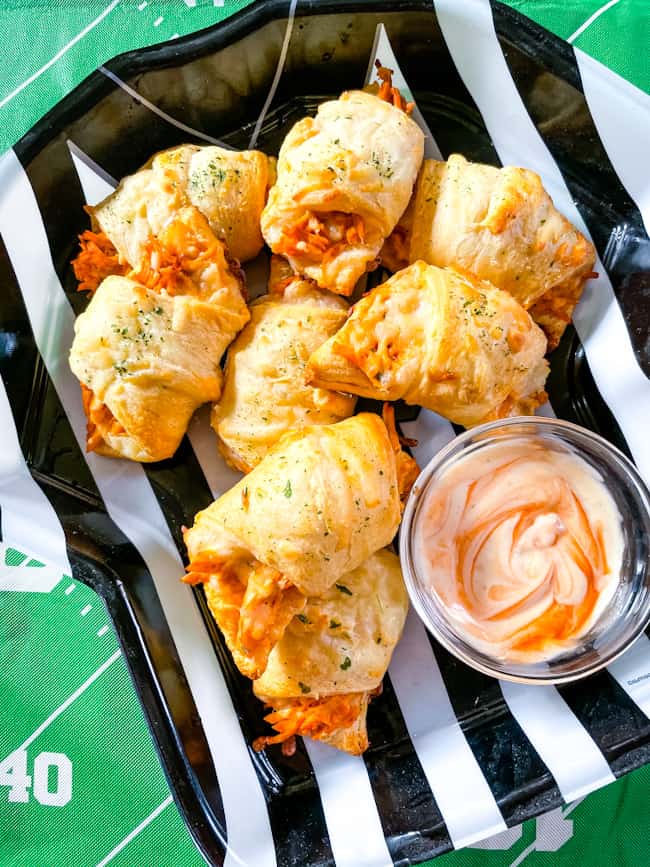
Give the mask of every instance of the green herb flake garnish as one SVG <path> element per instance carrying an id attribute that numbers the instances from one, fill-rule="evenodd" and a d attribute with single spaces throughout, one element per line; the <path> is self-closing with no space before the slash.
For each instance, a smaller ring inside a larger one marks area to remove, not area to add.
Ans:
<path id="1" fill-rule="evenodd" d="M 287 480 L 287 481 L 283 489 L 283 493 L 286 498 L 291 498 L 292 494 L 292 488 L 290 480 Z"/>
<path id="2" fill-rule="evenodd" d="M 350 596 L 353 595 L 351 590 L 346 586 L 344 584 L 336 583 L 335 586 L 339 591 L 345 594 Z"/>
<path id="3" fill-rule="evenodd" d="M 311 692 L 311 687 L 304 683 L 299 681 L 298 685 L 300 689 L 303 694 L 306 694 Z"/>
<path id="4" fill-rule="evenodd" d="M 340 669 L 345 671 L 351 667 L 351 660 L 347 655 L 340 666 Z"/>

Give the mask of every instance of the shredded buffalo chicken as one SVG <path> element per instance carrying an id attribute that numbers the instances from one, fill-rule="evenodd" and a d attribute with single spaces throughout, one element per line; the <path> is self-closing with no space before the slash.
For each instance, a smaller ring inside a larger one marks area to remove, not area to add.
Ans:
<path id="1" fill-rule="evenodd" d="M 259 737 L 253 743 L 254 750 L 261 751 L 268 745 L 283 743 L 283 752 L 291 754 L 295 748 L 294 736 L 307 736 L 317 740 L 327 737 L 338 730 L 350 727 L 356 722 L 363 707 L 364 693 L 351 693 L 347 694 L 329 696 L 318 699 L 300 698 L 292 700 L 265 716 L 265 720 L 276 730 L 276 735 Z"/>
<path id="2" fill-rule="evenodd" d="M 406 102 L 398 88 L 394 87 L 392 83 L 392 78 L 393 70 L 382 66 L 381 62 L 378 59 L 374 61 L 377 69 L 377 75 L 381 82 L 379 89 L 376 95 L 381 99 L 389 103 L 402 110 L 407 114 L 411 113 L 414 107 L 414 102 Z"/>
<path id="3" fill-rule="evenodd" d="M 284 230 L 282 238 L 275 252 L 290 255 L 300 255 L 324 261 L 335 256 L 345 247 L 365 243 L 365 227 L 361 215 L 333 211 L 319 215 L 308 212 L 295 223 Z"/>
<path id="4" fill-rule="evenodd" d="M 306 601 L 304 595 L 277 570 L 264 564 L 244 562 L 233 564 L 224 564 L 209 554 L 193 558 L 184 581 L 190 584 L 204 583 L 217 578 L 218 588 L 210 606 L 219 626 L 225 634 L 231 648 L 238 655 L 237 662 L 241 672 L 255 680 L 265 669 L 271 650 L 281 638 L 287 626 L 294 616 L 302 611 Z"/>
<path id="5" fill-rule="evenodd" d="M 174 220 L 164 230 L 159 238 L 150 237 L 145 246 L 146 255 L 145 261 L 140 270 L 133 275 L 136 280 L 151 289 L 157 290 L 164 289 L 169 295 L 190 294 L 196 291 L 196 283 L 193 277 L 197 277 L 210 265 L 215 261 L 221 251 L 222 243 L 211 233 L 201 232 L 201 227 L 181 220 Z"/>
<path id="6" fill-rule="evenodd" d="M 105 278 L 112 275 L 124 275 L 130 270 L 128 264 L 120 262 L 119 254 L 113 244 L 104 233 L 87 230 L 79 236 L 81 250 L 72 263 L 75 276 L 79 282 L 78 291 L 87 291 L 94 292 Z"/>
<path id="7" fill-rule="evenodd" d="M 105 440 L 106 434 L 119 435 L 125 433 L 125 429 L 114 417 L 108 407 L 97 399 L 93 391 L 82 383 L 81 386 L 83 406 L 87 419 L 87 451 L 91 452 L 97 449 Z"/>
<path id="8" fill-rule="evenodd" d="M 400 437 L 396 429 L 394 407 L 386 402 L 383 407 L 382 417 L 386 426 L 391 444 L 395 452 L 396 458 L 398 487 L 400 498 L 403 504 L 419 473 L 419 469 L 415 460 L 402 449 L 402 445 L 411 446 L 418 445 L 416 440 Z"/>

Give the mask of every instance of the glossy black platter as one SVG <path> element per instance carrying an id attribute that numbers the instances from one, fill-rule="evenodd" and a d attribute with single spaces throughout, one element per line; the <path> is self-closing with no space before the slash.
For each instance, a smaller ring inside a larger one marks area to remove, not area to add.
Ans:
<path id="1" fill-rule="evenodd" d="M 287 24 L 289 3 L 262 0 L 214 28 L 157 47 L 125 54 L 106 64 L 111 76 L 96 71 L 23 137 L 14 148 L 29 177 L 43 217 L 56 272 L 76 313 L 88 303 L 77 291 L 70 263 L 77 250 L 77 235 L 87 227 L 83 194 L 67 143 L 69 139 L 115 179 L 135 171 L 154 151 L 203 138 L 182 130 L 116 84 L 115 76 L 176 122 L 237 148 L 246 148 L 274 78 Z M 99 592 L 108 607 L 173 794 L 197 844 L 210 863 L 222 864 L 227 833 L 220 788 L 195 705 L 149 572 L 134 546 L 111 521 L 36 346 L 11 262 L 0 242 L 0 366 L 28 465 L 62 520 L 74 575 Z M 500 164 L 483 122 L 448 53 L 432 5 L 426 2 L 342 2 L 298 2 L 285 65 L 258 136 L 257 147 L 274 154 L 292 124 L 326 98 L 363 83 L 377 25 L 383 22 L 403 72 L 444 156 L 459 151 L 472 160 Z M 514 79 L 590 230 L 622 306 L 640 366 L 650 371 L 648 345 L 650 244 L 637 209 L 621 185 L 598 138 L 585 101 L 572 48 L 504 6 L 492 4 L 496 31 Z M 474 673 L 436 647 L 436 653 L 456 715 L 509 826 L 561 804 L 558 786 L 509 713 L 496 683 Z M 392 860 L 399 865 L 415 864 L 448 850 L 452 842 L 415 754 L 389 678 L 382 696 L 372 704 L 369 716 L 371 747 L 364 758 Z M 314 774 L 303 746 L 289 759 L 276 750 L 251 755 L 266 797 L 278 865 L 328 865 L 334 860 Z M 650 721 L 605 671 L 560 692 L 596 742 L 616 776 L 650 761 Z M 553 356 L 549 392 L 556 414 L 596 430 L 627 452 L 621 431 L 594 384 L 583 349 L 572 327 Z M 181 530 L 213 498 L 187 438 L 173 459 L 145 469 L 179 550 L 183 551 Z M 199 601 L 247 742 L 264 733 L 259 704 L 231 661 L 197 591 Z M 547 100 L 528 99 L 542 77 L 546 83 Z M 413 419 L 414 409 L 401 407 L 401 421 Z"/>

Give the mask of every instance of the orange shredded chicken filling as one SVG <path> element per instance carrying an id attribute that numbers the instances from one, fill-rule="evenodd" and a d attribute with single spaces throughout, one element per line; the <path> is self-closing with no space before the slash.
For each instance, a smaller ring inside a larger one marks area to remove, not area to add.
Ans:
<path id="1" fill-rule="evenodd" d="M 407 102 L 401 94 L 398 88 L 394 87 L 392 83 L 392 78 L 393 70 L 383 66 L 378 59 L 374 61 L 377 69 L 377 75 L 381 82 L 379 89 L 376 95 L 381 99 L 393 105 L 408 114 L 412 113 L 414 106 L 414 102 Z"/>
<path id="2" fill-rule="evenodd" d="M 218 603 L 211 607 L 212 613 L 231 645 L 242 656 L 236 661 L 243 674 L 255 679 L 265 671 L 270 651 L 280 639 L 291 619 L 303 609 L 306 601 L 304 595 L 277 570 L 258 561 L 254 564 L 247 561 L 224 564 L 209 552 L 192 560 L 184 579 L 185 583 L 194 584 L 206 582 L 214 578 L 218 580 Z"/>
<path id="3" fill-rule="evenodd" d="M 75 276 L 79 283 L 77 290 L 94 292 L 105 278 L 112 275 L 125 275 L 129 270 L 129 266 L 125 263 L 121 263 L 118 252 L 107 236 L 102 232 L 94 232 L 88 229 L 79 236 L 81 250 L 72 263 Z"/>
<path id="4" fill-rule="evenodd" d="M 81 387 L 83 407 L 87 418 L 87 451 L 91 452 L 96 450 L 105 440 L 106 435 L 118 435 L 126 433 L 125 429 L 115 418 L 107 406 L 96 398 L 94 392 L 82 383 Z"/>
<path id="5" fill-rule="evenodd" d="M 360 215 L 333 211 L 319 216 L 310 212 L 306 213 L 295 223 L 284 230 L 276 252 L 288 255 L 301 255 L 320 260 L 331 258 L 347 246 L 365 243 L 365 228 L 363 219 Z"/>
<path id="6" fill-rule="evenodd" d="M 402 445 L 413 446 L 417 445 L 417 440 L 400 437 L 396 429 L 394 407 L 388 403 L 384 403 L 382 417 L 386 426 L 391 444 L 395 453 L 396 459 L 398 489 L 402 505 L 404 505 L 406 498 L 419 474 L 419 468 L 415 460 L 402 449 Z"/>
<path id="7" fill-rule="evenodd" d="M 317 740 L 330 735 L 335 731 L 354 725 L 361 710 L 363 693 L 352 693 L 341 695 L 333 695 L 319 699 L 299 698 L 282 707 L 275 709 L 264 718 L 278 734 L 257 738 L 253 743 L 254 750 L 260 751 L 269 745 L 283 743 L 297 736 L 306 736 Z"/>
<path id="8" fill-rule="evenodd" d="M 145 260 L 139 271 L 133 274 L 133 278 L 150 289 L 158 291 L 164 289 L 169 295 L 190 294 L 196 291 L 196 284 L 192 277 L 204 270 L 214 261 L 220 251 L 221 243 L 216 237 L 210 238 L 202 237 L 184 222 L 175 221 L 166 228 L 164 240 L 150 236 L 145 246 Z"/>

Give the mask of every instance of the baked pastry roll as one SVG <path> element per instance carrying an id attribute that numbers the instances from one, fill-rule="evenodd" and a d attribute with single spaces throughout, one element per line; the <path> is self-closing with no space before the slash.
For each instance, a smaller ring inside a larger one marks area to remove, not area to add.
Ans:
<path id="1" fill-rule="evenodd" d="M 307 117 L 295 124 L 285 139 L 279 154 L 276 184 L 272 187 L 261 221 L 264 238 L 273 251 L 287 256 L 295 271 L 314 280 L 319 286 L 349 296 L 359 278 L 374 267 L 384 239 L 389 235 L 408 203 L 423 154 L 423 133 L 403 108 L 386 101 L 378 95 L 360 91 L 342 93 L 339 99 L 321 104 L 315 118 Z"/>
<path id="2" fill-rule="evenodd" d="M 198 513 L 192 527 L 184 534 L 190 562 L 186 579 L 189 583 L 204 583 L 210 608 L 240 671 L 253 679 L 259 677 L 266 668 L 268 656 L 294 615 L 303 609 L 307 597 L 323 595 L 344 574 L 360 566 L 371 554 L 390 543 L 398 529 L 402 499 L 418 472 L 414 460 L 405 454 L 379 415 L 362 413 L 333 425 L 311 426 L 284 436 L 255 469 L 206 509 Z"/>
<path id="3" fill-rule="evenodd" d="M 88 450 L 148 462 L 170 457 L 178 446 L 193 413 L 202 403 L 219 399 L 222 378 L 220 360 L 230 342 L 249 319 L 239 276 L 230 269 L 222 243 L 213 235 L 205 219 L 193 208 L 184 208 L 165 227 L 157 239 L 151 240 L 150 262 L 139 273 L 131 272 L 131 277 L 107 276 L 75 323 L 75 336 L 70 353 L 70 367 L 81 383 L 88 423 Z"/>
<path id="4" fill-rule="evenodd" d="M 551 349 L 557 345 L 579 299 L 586 280 L 593 275 L 595 252 L 593 245 L 555 208 L 538 175 L 530 170 L 508 166 L 502 168 L 472 163 L 456 153 L 445 162 L 425 160 L 416 185 L 411 223 L 397 230 L 408 237 L 400 258 L 394 259 L 395 238 L 388 247 L 388 259 L 399 265 L 404 263 L 404 248 L 408 248 L 407 259 L 411 263 L 420 259 L 437 266 L 449 266 L 469 271 L 510 293 L 545 330 Z"/>
<path id="5" fill-rule="evenodd" d="M 549 366 L 544 357 L 547 339 L 514 297 L 471 275 L 439 268 L 418 261 L 367 294 L 356 304 L 344 326 L 312 355 L 307 366 L 307 382 L 321 387 L 337 389 L 380 400 L 404 399 L 408 403 L 424 406 L 466 427 L 510 415 L 529 414 L 547 398 L 543 389 Z"/>
<path id="6" fill-rule="evenodd" d="M 266 670 L 253 686 L 255 694 L 274 710 L 266 717 L 278 734 L 260 738 L 253 744 L 257 750 L 280 741 L 286 751 L 292 751 L 294 735 L 310 736 L 353 754 L 361 754 L 367 747 L 366 712 L 369 700 L 380 688 L 394 649 L 401 635 L 408 609 L 408 597 L 403 580 L 398 557 L 385 547 L 372 555 L 358 567 L 345 575 L 322 596 L 309 598 L 301 614 L 291 620 L 282 638 L 270 653 Z"/>
<path id="7" fill-rule="evenodd" d="M 138 270 L 149 261 L 151 239 L 157 237 L 166 225 L 183 208 L 194 205 L 207 220 L 214 235 L 226 244 L 227 255 L 243 262 L 257 255 L 264 245 L 259 222 L 269 187 L 275 176 L 275 160 L 258 151 L 232 151 L 213 146 L 185 145 L 155 154 L 143 169 L 123 179 L 115 191 L 96 206 L 88 208 L 94 228 L 79 237 L 82 248 L 73 265 L 81 290 L 94 290 L 105 276 L 129 272 L 129 267 Z"/>
<path id="8" fill-rule="evenodd" d="M 160 177 L 164 185 L 171 184 L 173 189 L 179 188 L 184 191 L 189 201 L 201 211 L 208 220 L 213 231 L 226 245 L 232 255 L 243 263 L 257 256 L 264 244 L 260 227 L 260 220 L 269 189 L 275 181 L 275 158 L 256 150 L 240 151 L 228 150 L 215 146 L 186 145 L 161 152 L 153 157 L 151 165 L 154 174 Z"/>
<path id="9" fill-rule="evenodd" d="M 341 298 L 317 289 L 313 283 L 291 275 L 276 286 L 271 285 L 269 294 L 254 301 L 250 308 L 251 319 L 228 350 L 222 395 L 212 412 L 212 425 L 217 434 L 219 447 L 228 464 L 246 473 L 259 463 L 273 445 L 284 433 L 313 424 L 331 424 L 351 416 L 357 398 L 304 384 L 304 370 L 311 353 L 342 326 L 347 316 L 347 305 Z"/>

